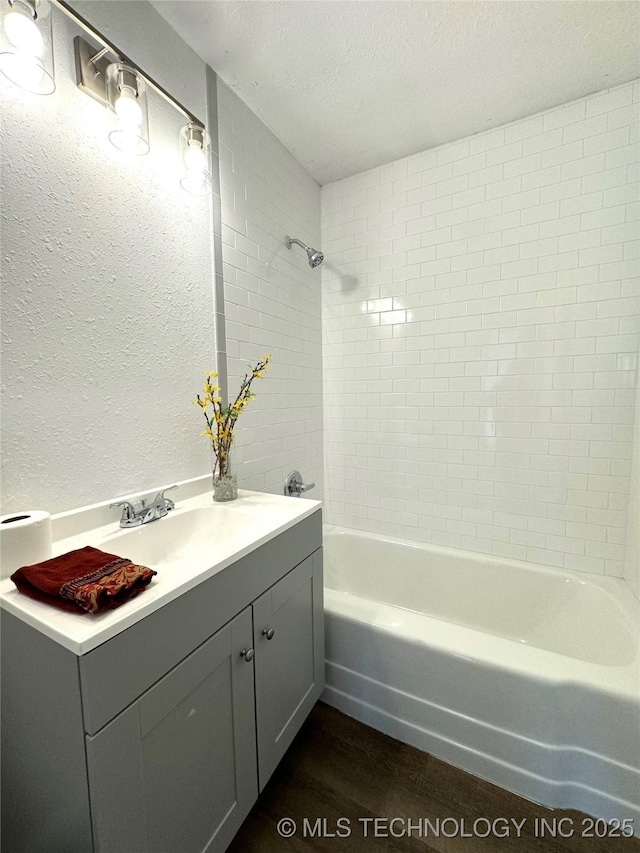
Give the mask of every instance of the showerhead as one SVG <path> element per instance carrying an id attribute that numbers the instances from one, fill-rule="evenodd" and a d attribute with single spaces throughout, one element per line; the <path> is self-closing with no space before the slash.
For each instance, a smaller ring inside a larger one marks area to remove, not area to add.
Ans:
<path id="1" fill-rule="evenodd" d="M 323 262 L 324 258 L 324 254 L 320 251 L 309 248 L 306 249 L 309 261 L 310 267 L 314 268 L 318 266 Z"/>
<path id="2" fill-rule="evenodd" d="M 285 238 L 285 244 L 288 249 L 291 249 L 292 244 L 295 243 L 301 246 L 307 253 L 309 263 L 312 268 L 319 266 L 324 261 L 324 255 L 321 251 L 311 248 L 296 238 L 292 238 L 287 235 Z"/>

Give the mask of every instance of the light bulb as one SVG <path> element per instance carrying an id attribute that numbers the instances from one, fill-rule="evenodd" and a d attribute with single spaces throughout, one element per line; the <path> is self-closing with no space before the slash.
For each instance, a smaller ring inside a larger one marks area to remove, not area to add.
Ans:
<path id="1" fill-rule="evenodd" d="M 116 126 L 109 134 L 109 139 L 116 148 L 129 154 L 139 156 L 149 153 L 147 121 L 146 88 L 144 81 L 134 67 L 121 63 L 110 63 L 106 70 L 107 96 L 108 104 L 117 116 Z"/>
<path id="2" fill-rule="evenodd" d="M 114 107 L 115 111 L 123 125 L 129 128 L 137 128 L 142 124 L 143 114 L 135 93 L 130 87 L 122 86 L 119 96 L 115 102 Z"/>
<path id="3" fill-rule="evenodd" d="M 190 140 L 186 151 L 184 155 L 184 162 L 186 171 L 191 174 L 201 173 L 206 170 L 207 164 L 207 159 L 202 146 L 197 140 Z"/>
<path id="4" fill-rule="evenodd" d="M 181 156 L 184 169 L 184 174 L 180 181 L 181 186 L 190 193 L 196 195 L 207 195 L 211 189 L 212 179 L 209 161 L 209 151 L 210 139 L 201 125 L 192 122 L 181 129 L 180 134 Z"/>
<path id="5" fill-rule="evenodd" d="M 18 50 L 32 56 L 41 56 L 44 51 L 44 40 L 40 31 L 34 20 L 21 12 L 12 11 L 5 17 L 4 24 L 4 28 L 6 36 L 10 43 Z"/>

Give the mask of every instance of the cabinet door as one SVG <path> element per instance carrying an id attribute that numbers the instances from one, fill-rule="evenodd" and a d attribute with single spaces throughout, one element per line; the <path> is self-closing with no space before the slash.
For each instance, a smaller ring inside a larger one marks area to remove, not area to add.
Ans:
<path id="1" fill-rule="evenodd" d="M 257 797 L 253 664 L 239 655 L 241 650 L 252 646 L 251 608 L 245 610 L 172 670 L 96 735 L 86 737 L 95 853 L 211 853 L 225 849 Z M 136 666 L 136 660 L 125 660 L 123 666 Z"/>
<path id="2" fill-rule="evenodd" d="M 259 783 L 262 790 L 311 709 L 319 697 L 324 687 L 324 628 L 322 562 L 321 548 L 289 573 L 254 602 L 254 626 L 256 701 Z"/>

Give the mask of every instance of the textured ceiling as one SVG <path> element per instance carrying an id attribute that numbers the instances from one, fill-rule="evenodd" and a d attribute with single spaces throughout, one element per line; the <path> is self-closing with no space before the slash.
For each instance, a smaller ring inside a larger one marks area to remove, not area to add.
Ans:
<path id="1" fill-rule="evenodd" d="M 456 0 L 388 1 L 358 0 L 157 0 L 153 4 L 172 26 L 266 124 L 321 185 L 392 160 L 517 119 L 640 76 L 639 52 L 639 3 L 634 0 L 545 0 Z"/>

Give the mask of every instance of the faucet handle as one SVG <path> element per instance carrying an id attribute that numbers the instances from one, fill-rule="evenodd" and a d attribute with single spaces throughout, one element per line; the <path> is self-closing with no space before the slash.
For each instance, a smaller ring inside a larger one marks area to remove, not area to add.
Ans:
<path id="1" fill-rule="evenodd" d="M 121 521 L 128 520 L 132 520 L 135 516 L 135 509 L 133 505 L 128 501 L 122 501 L 118 502 L 110 503 L 109 508 L 123 507 Z"/>
<path id="2" fill-rule="evenodd" d="M 165 493 L 166 491 L 178 488 L 177 483 L 171 486 L 166 488 L 159 491 L 154 500 L 154 505 L 163 507 L 167 509 L 167 510 L 171 510 L 175 508 L 175 505 L 173 501 L 165 497 Z"/>
<path id="3" fill-rule="evenodd" d="M 291 496 L 300 497 L 301 493 L 312 489 L 315 487 L 315 483 L 305 484 L 299 471 L 296 470 L 291 472 L 287 477 L 284 486 L 284 496 Z"/>

